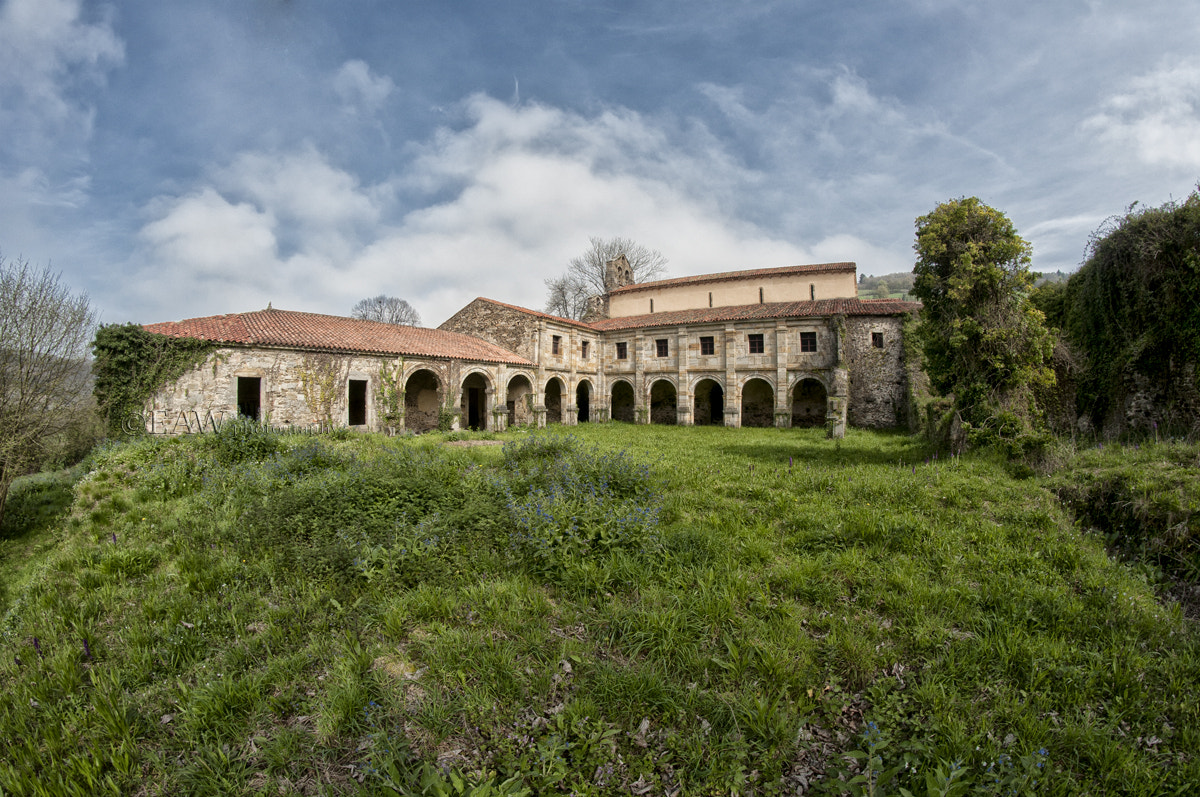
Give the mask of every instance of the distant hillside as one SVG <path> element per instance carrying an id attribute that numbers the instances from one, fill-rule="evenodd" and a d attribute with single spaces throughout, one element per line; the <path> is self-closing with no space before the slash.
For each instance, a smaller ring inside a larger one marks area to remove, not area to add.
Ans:
<path id="1" fill-rule="evenodd" d="M 908 294 L 911 290 L 913 284 L 914 276 L 912 272 L 898 272 L 890 274 L 875 276 L 871 276 L 863 274 L 859 275 L 858 290 L 860 298 L 897 298 Z"/>

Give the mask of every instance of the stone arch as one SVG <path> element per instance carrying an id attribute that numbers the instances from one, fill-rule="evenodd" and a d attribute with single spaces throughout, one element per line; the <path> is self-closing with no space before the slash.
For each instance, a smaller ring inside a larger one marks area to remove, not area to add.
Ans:
<path id="1" fill-rule="evenodd" d="M 508 412 L 508 426 L 532 425 L 535 421 L 534 411 L 533 380 L 526 374 L 519 373 L 510 378 L 507 387 L 506 405 Z"/>
<path id="2" fill-rule="evenodd" d="M 486 430 L 488 426 L 488 416 L 492 384 L 489 376 L 486 371 L 472 370 L 463 379 L 461 389 L 461 423 L 464 428 Z"/>
<path id="3" fill-rule="evenodd" d="M 634 423 L 636 419 L 635 408 L 636 404 L 635 395 L 632 384 L 626 379 L 617 379 L 612 382 L 611 393 L 611 420 Z"/>
<path id="4" fill-rule="evenodd" d="M 810 376 L 798 379 L 792 391 L 791 402 L 792 427 L 818 427 L 824 425 L 827 405 L 827 391 L 825 386 L 819 379 Z"/>
<path id="5" fill-rule="evenodd" d="M 546 384 L 545 391 L 546 423 L 563 423 L 563 405 L 565 386 L 560 378 L 552 377 Z"/>
<path id="6" fill-rule="evenodd" d="M 575 402 L 577 409 L 578 423 L 585 423 L 590 421 L 591 407 L 591 398 L 593 390 L 589 379 L 581 379 L 576 386 L 576 398 Z"/>
<path id="7" fill-rule="evenodd" d="M 710 377 L 705 377 L 696 381 L 693 387 L 694 406 L 693 417 L 695 425 L 724 425 L 724 412 L 725 400 L 724 389 L 720 380 Z"/>
<path id="8" fill-rule="evenodd" d="M 417 368 L 409 375 L 405 382 L 405 428 L 410 431 L 421 432 L 437 429 L 443 399 L 441 381 L 435 371 L 425 368 Z"/>
<path id="9" fill-rule="evenodd" d="M 655 424 L 674 425 L 678 423 L 677 402 L 677 390 L 673 381 L 667 378 L 659 378 L 651 384 L 649 394 L 650 416 L 650 423 Z"/>
<path id="10" fill-rule="evenodd" d="M 774 387 L 767 379 L 760 377 L 751 377 L 744 382 L 741 391 L 741 426 L 746 427 L 774 427 Z"/>

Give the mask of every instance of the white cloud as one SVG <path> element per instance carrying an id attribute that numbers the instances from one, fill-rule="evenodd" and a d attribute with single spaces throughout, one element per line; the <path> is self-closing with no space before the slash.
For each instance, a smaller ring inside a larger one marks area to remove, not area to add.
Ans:
<path id="1" fill-rule="evenodd" d="M 94 113 L 90 103 L 79 96 L 78 90 L 102 84 L 108 69 L 122 62 L 124 55 L 123 43 L 114 33 L 108 20 L 84 22 L 80 0 L 8 0 L 0 9 L 0 130 L 7 139 L 6 146 L 18 148 L 20 155 L 46 157 L 65 141 L 77 144 L 90 136 Z"/>
<path id="2" fill-rule="evenodd" d="M 368 65 L 361 60 L 355 59 L 344 63 L 333 79 L 333 87 L 343 104 L 344 109 L 351 111 L 361 108 L 370 114 L 380 109 L 395 87 L 391 77 L 373 75 Z"/>
<path id="3" fill-rule="evenodd" d="M 661 128 L 631 111 L 614 109 L 589 117 L 535 104 L 517 108 L 479 95 L 466 100 L 467 125 L 443 129 L 425 143 L 404 175 L 367 186 L 310 147 L 291 153 L 247 152 L 213 173 L 209 183 L 180 199 L 160 199 L 142 233 L 150 274 L 169 274 L 177 292 L 159 303 L 167 317 L 234 311 L 266 305 L 345 314 L 357 299 L 382 292 L 407 298 L 430 324 L 438 323 L 481 294 L 536 308 L 544 302 L 544 279 L 560 272 L 570 258 L 586 248 L 588 236 L 626 235 L 665 252 L 679 274 L 808 262 L 830 247 L 809 250 L 769 234 L 751 224 L 731 221 L 706 194 L 716 168 L 720 180 L 740 179 L 732 164 L 672 145 Z M 396 207 L 391 186 L 422 196 L 405 209 Z"/>
<path id="4" fill-rule="evenodd" d="M 253 283 L 268 275 L 271 267 L 275 265 L 275 239 L 272 229 L 274 221 L 270 213 L 261 211 L 247 203 L 232 203 L 207 186 L 196 193 L 164 204 L 162 217 L 146 225 L 141 232 L 143 239 L 154 248 L 157 261 L 170 266 L 170 274 L 164 274 L 159 287 L 188 280 L 216 278 Z"/>
<path id="5" fill-rule="evenodd" d="M 1200 60 L 1192 58 L 1162 67 L 1129 80 L 1120 91 L 1107 97 L 1100 110 L 1084 122 L 1084 129 L 1095 133 L 1103 142 L 1118 148 L 1132 148 L 1141 161 L 1152 165 L 1193 169 L 1200 166 Z"/>

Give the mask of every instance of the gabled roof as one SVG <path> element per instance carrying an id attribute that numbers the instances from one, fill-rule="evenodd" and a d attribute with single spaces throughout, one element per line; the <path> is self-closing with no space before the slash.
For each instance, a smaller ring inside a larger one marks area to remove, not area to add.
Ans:
<path id="1" fill-rule="evenodd" d="M 268 309 L 260 311 L 195 318 L 181 321 L 142 325 L 147 331 L 172 337 L 187 337 L 227 344 L 355 353 L 417 356 L 524 365 L 532 363 L 498 346 L 471 336 L 442 330 L 405 326 L 313 313 Z"/>
<path id="2" fill-rule="evenodd" d="M 593 328 L 603 331 L 610 331 L 649 327 L 674 326 L 689 324 L 809 317 L 827 317 L 835 315 L 860 316 L 887 316 L 919 311 L 922 304 L 889 299 L 872 299 L 842 298 L 811 301 L 765 303 L 662 312 L 601 320 L 591 323 Z"/>
<path id="3" fill-rule="evenodd" d="M 691 285 L 712 282 L 742 280 L 769 277 L 789 276 L 797 274 L 844 272 L 856 272 L 855 262 L 839 262 L 836 263 L 815 264 L 733 271 L 631 284 L 613 289 L 610 294 L 619 294 L 684 285 Z"/>
<path id="4" fill-rule="evenodd" d="M 502 307 L 538 318 L 592 331 L 596 331 L 590 323 L 557 316 L 484 297 L 477 297 L 471 304 L 482 302 Z"/>

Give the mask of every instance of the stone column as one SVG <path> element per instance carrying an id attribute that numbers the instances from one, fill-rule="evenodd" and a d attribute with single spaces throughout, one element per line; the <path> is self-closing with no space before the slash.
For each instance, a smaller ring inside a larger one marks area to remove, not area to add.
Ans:
<path id="1" fill-rule="evenodd" d="M 547 424 L 547 411 L 545 400 L 546 371 L 542 354 L 543 350 L 543 339 L 545 331 L 545 321 L 539 321 L 535 334 L 534 349 L 534 355 L 533 360 L 536 366 L 536 382 L 533 386 L 533 415 L 536 428 L 545 428 Z"/>
<path id="2" fill-rule="evenodd" d="M 687 326 L 682 326 L 677 329 L 676 340 L 677 366 L 677 425 L 684 425 L 689 426 L 694 424 L 694 405 L 689 387 L 689 335 Z"/>
<path id="3" fill-rule="evenodd" d="M 650 424 L 650 405 L 646 394 L 645 361 L 643 350 L 645 343 L 644 335 L 639 332 L 635 338 L 633 349 L 634 363 L 634 393 L 635 403 L 634 410 L 636 423 Z"/>
<path id="4" fill-rule="evenodd" d="M 728 427 L 740 428 L 740 410 L 741 400 L 737 377 L 738 343 L 738 337 L 735 329 L 731 326 L 724 329 L 725 390 L 724 425 Z"/>
<path id="5" fill-rule="evenodd" d="M 789 428 L 791 424 L 791 399 L 788 387 L 788 375 L 787 366 L 790 359 L 790 344 L 787 327 L 783 321 L 779 319 L 776 323 L 774 334 L 775 347 L 776 388 L 775 395 L 774 425 L 779 428 Z"/>
<path id="6" fill-rule="evenodd" d="M 832 439 L 844 439 L 847 419 L 849 388 L 849 377 L 846 354 L 847 345 L 845 316 L 840 315 L 832 316 L 830 325 L 834 340 L 835 364 L 831 376 L 832 385 L 828 395 L 826 423 L 827 427 L 827 436 Z"/>

